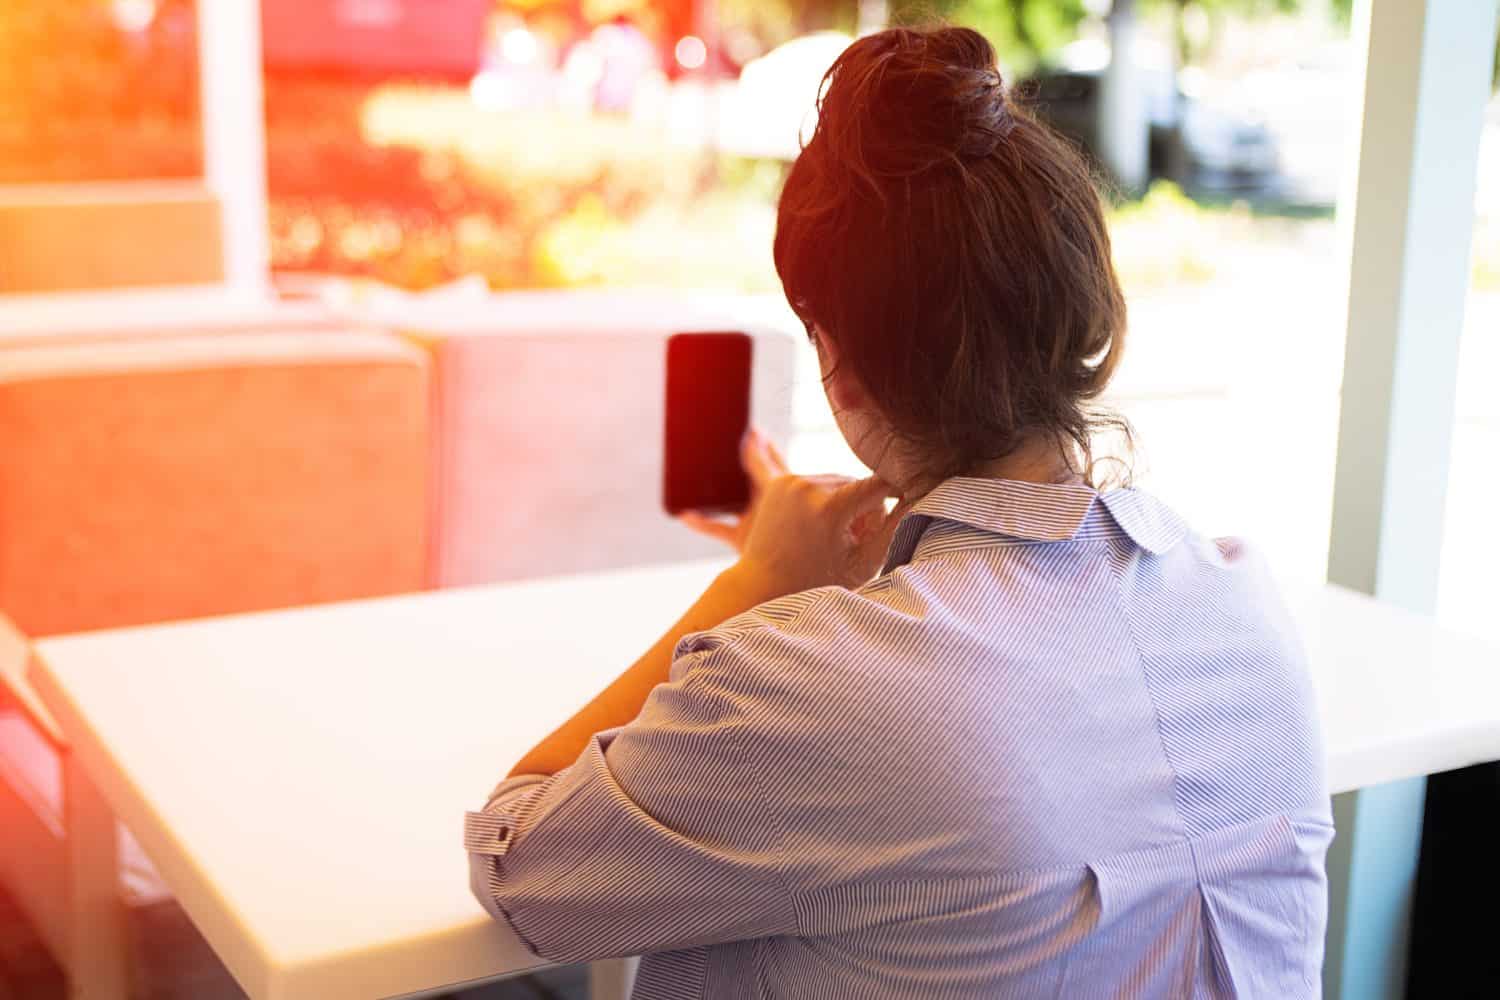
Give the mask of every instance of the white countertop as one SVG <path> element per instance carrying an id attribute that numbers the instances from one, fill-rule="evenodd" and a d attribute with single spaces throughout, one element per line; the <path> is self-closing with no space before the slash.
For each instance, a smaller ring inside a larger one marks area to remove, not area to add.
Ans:
<path id="1" fill-rule="evenodd" d="M 470 897 L 461 821 L 522 753 L 646 649 L 698 594 L 722 563 L 712 562 L 556 579 L 49 639 L 39 642 L 30 677 L 106 798 L 139 839 L 200 929 L 254 1000 L 391 996 L 521 969 L 535 960 Z M 1292 601 L 1306 635 L 1323 712 L 1333 788 L 1344 790 L 1500 757 L 1500 649 L 1436 628 L 1427 620 L 1330 587 Z"/>

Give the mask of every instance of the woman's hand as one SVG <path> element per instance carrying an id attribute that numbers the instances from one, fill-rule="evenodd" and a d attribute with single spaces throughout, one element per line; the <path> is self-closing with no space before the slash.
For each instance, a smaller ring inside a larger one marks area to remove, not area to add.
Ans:
<path id="1" fill-rule="evenodd" d="M 730 544 L 740 555 L 739 571 L 755 576 L 779 596 L 830 584 L 857 588 L 877 573 L 906 504 L 899 504 L 889 515 L 885 509 L 885 498 L 895 495 L 888 485 L 876 477 L 857 480 L 841 476 L 802 477 L 790 474 L 778 449 L 766 438 L 753 429 L 744 439 L 741 456 L 751 485 L 751 501 L 745 514 L 723 521 L 692 512 L 679 518 L 694 529 Z"/>

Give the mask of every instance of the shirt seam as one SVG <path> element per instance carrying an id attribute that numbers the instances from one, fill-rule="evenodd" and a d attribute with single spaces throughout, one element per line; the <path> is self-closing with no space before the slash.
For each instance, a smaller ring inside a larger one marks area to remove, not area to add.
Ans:
<path id="1" fill-rule="evenodd" d="M 762 802 L 767 803 L 766 811 L 773 823 L 776 836 L 776 847 L 773 857 L 772 872 L 793 917 L 794 928 L 798 936 L 806 936 L 801 910 L 797 903 L 798 894 L 793 891 L 784 865 L 788 850 L 786 824 L 779 809 L 769 804 L 776 801 L 771 798 L 762 776 L 756 768 L 746 766 L 745 770 L 749 773 Z M 735 745 L 740 754 L 742 766 L 746 764 L 749 755 L 745 749 L 741 737 L 735 736 Z"/>
<path id="2" fill-rule="evenodd" d="M 761 798 L 761 802 L 766 804 L 764 810 L 773 821 L 776 835 L 776 847 L 772 869 L 779 887 L 791 910 L 797 936 L 807 936 L 801 907 L 797 904 L 802 894 L 793 889 L 784 866 L 788 850 L 788 826 L 779 806 L 775 805 L 779 800 L 771 796 L 760 771 L 752 767 L 744 767 Z M 719 650 L 730 641 L 739 641 L 770 630 L 790 630 L 815 609 L 830 603 L 838 593 L 857 594 L 846 587 L 821 588 L 824 592 L 783 622 L 777 623 L 761 617 L 751 626 L 721 644 Z M 749 756 L 742 736 L 736 734 L 732 738 L 744 766 Z M 690 670 L 682 679 L 687 680 L 693 675 Z"/>
<path id="3" fill-rule="evenodd" d="M 779 807 L 772 804 L 780 801 L 772 796 L 760 771 L 753 767 L 745 766 L 750 756 L 741 735 L 735 734 L 732 739 L 744 768 L 765 806 L 764 811 L 773 822 L 776 836 L 776 846 L 772 871 L 792 914 L 795 930 L 798 936 L 807 936 L 801 908 L 798 904 L 800 894 L 793 889 L 784 866 L 788 850 L 788 826 Z M 762 618 L 712 651 L 720 650 L 731 641 L 740 641 L 769 630 L 793 628 L 805 615 L 831 601 L 838 592 L 855 593 L 843 587 L 830 588 L 781 624 Z M 684 683 L 692 678 L 694 671 L 690 671 L 681 678 Z"/>
<path id="4" fill-rule="evenodd" d="M 1181 806 L 1182 788 L 1182 779 L 1169 751 L 1163 726 L 1159 700 L 1147 673 L 1146 659 L 1136 632 L 1136 627 L 1125 606 L 1122 577 L 1115 569 L 1110 560 L 1106 559 L 1105 567 L 1111 578 L 1115 606 L 1123 621 L 1132 650 L 1135 654 L 1143 685 L 1151 706 L 1153 723 L 1162 755 L 1162 760 L 1171 777 L 1173 811 L 1184 839 L 1191 840 L 1192 834 Z"/>

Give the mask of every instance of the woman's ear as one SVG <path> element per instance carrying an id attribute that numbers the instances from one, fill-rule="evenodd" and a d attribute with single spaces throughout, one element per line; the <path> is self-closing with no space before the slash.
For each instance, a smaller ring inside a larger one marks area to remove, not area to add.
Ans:
<path id="1" fill-rule="evenodd" d="M 864 395 L 855 378 L 838 364 L 837 352 L 833 341 L 816 324 L 811 327 L 812 340 L 818 357 L 821 377 L 831 406 L 836 410 L 858 410 L 864 403 Z"/>
<path id="2" fill-rule="evenodd" d="M 837 368 L 830 375 L 825 377 L 826 392 L 831 404 L 835 409 L 852 411 L 862 409 L 865 401 L 864 395 L 856 380 L 846 370 Z"/>

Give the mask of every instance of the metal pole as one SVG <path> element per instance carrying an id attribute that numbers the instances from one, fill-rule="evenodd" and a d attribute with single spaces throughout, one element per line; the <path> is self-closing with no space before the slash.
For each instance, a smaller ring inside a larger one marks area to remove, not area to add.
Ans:
<path id="1" fill-rule="evenodd" d="M 260 0 L 201 0 L 196 5 L 205 183 L 220 202 L 225 281 L 233 291 L 255 296 L 270 294 L 270 255 L 261 46 Z"/>

